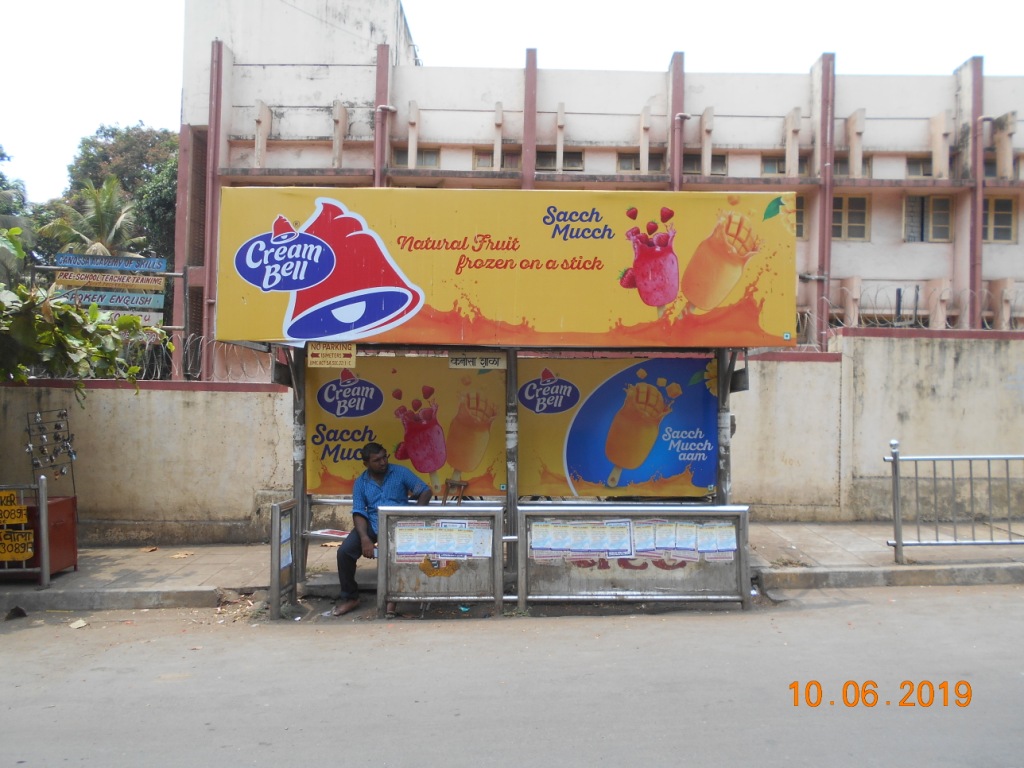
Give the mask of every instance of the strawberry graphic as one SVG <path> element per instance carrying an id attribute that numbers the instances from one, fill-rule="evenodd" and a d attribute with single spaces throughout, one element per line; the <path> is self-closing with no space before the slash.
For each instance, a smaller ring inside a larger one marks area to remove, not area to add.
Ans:
<path id="1" fill-rule="evenodd" d="M 638 211 L 636 207 L 631 207 L 626 211 L 626 215 L 631 219 L 635 220 L 638 215 Z"/>
<path id="2" fill-rule="evenodd" d="M 413 399 L 411 403 L 412 409 L 415 411 L 419 411 L 422 406 L 422 402 L 418 399 Z"/>
<path id="3" fill-rule="evenodd" d="M 402 390 L 396 387 L 391 394 L 393 398 L 397 400 L 401 400 L 403 395 Z"/>
<path id="4" fill-rule="evenodd" d="M 435 391 L 433 387 L 426 385 L 424 385 L 421 389 L 422 394 L 424 399 L 429 400 Z"/>
<path id="5" fill-rule="evenodd" d="M 653 241 L 654 245 L 661 248 L 666 248 L 669 244 L 671 239 L 669 234 L 666 232 L 660 232 L 654 236 Z"/>
<path id="6" fill-rule="evenodd" d="M 653 221 L 649 221 L 646 225 L 647 235 L 653 235 L 659 228 L 657 223 Z"/>
<path id="7" fill-rule="evenodd" d="M 632 268 L 626 268 L 621 272 L 619 279 L 619 283 L 621 287 L 629 289 L 634 289 L 636 286 L 635 274 Z"/>
<path id="8" fill-rule="evenodd" d="M 674 217 L 674 211 L 671 209 L 666 207 L 662 207 L 660 213 L 660 218 L 662 223 L 666 223 Z"/>

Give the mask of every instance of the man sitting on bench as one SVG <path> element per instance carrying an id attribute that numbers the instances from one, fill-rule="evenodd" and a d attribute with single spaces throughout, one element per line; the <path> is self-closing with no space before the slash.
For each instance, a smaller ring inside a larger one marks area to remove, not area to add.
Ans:
<path id="1" fill-rule="evenodd" d="M 333 612 L 333 616 L 340 616 L 355 610 L 359 604 L 359 594 L 355 576 L 356 567 L 359 557 L 373 558 L 378 535 L 378 506 L 406 505 L 411 497 L 415 497 L 417 505 L 426 505 L 432 497 L 431 488 L 410 470 L 403 466 L 389 464 L 389 455 L 380 444 L 371 441 L 362 448 L 362 460 L 366 469 L 355 481 L 353 489 L 353 529 L 338 549 L 337 560 L 341 592 L 339 601 Z M 387 613 L 394 614 L 394 605 L 388 604 Z"/>

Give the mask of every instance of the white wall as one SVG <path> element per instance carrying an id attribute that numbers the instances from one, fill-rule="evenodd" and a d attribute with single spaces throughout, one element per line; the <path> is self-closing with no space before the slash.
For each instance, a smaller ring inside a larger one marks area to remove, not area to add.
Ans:
<path id="1" fill-rule="evenodd" d="M 1024 454 L 1020 425 L 1024 402 L 1024 341 L 979 336 L 894 338 L 862 333 L 837 338 L 837 354 L 778 355 L 750 362 L 750 390 L 731 397 L 738 428 L 732 442 L 734 503 L 751 504 L 753 520 L 888 520 L 891 513 L 891 467 L 884 462 L 890 438 L 900 440 L 903 454 Z M 269 504 L 292 495 L 291 392 L 264 384 L 260 391 L 241 391 L 238 386 L 186 385 L 167 390 L 147 383 L 137 396 L 131 388 L 90 390 L 84 409 L 78 407 L 69 388 L 0 387 L 0 483 L 29 482 L 30 464 L 24 449 L 25 413 L 67 407 L 80 459 L 75 466 L 83 543 L 192 543 L 263 540 L 267 535 Z M 55 494 L 70 493 L 61 480 L 50 490 Z"/>
<path id="2" fill-rule="evenodd" d="M 314 65 L 322 68 L 329 81 L 340 83 L 335 88 L 325 83 L 320 90 L 333 101 L 335 92 L 343 92 L 347 66 L 372 64 L 376 58 L 376 45 L 389 43 L 393 64 L 413 64 L 415 60 L 413 45 L 399 0 L 347 0 L 343 3 L 326 3 L 321 0 L 290 0 L 286 3 L 278 0 L 186 0 L 185 16 L 182 123 L 207 125 L 210 78 L 211 45 L 218 38 L 234 54 L 237 67 L 259 69 L 266 66 L 281 68 L 279 82 L 287 83 L 291 78 L 283 73 L 282 65 Z M 314 96 L 304 88 L 291 91 L 300 101 L 280 102 L 294 105 Z M 273 82 L 266 82 L 267 86 L 273 91 Z"/>

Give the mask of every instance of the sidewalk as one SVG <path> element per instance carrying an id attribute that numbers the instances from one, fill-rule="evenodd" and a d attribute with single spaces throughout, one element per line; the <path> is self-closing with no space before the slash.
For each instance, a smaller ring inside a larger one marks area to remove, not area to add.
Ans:
<path id="1" fill-rule="evenodd" d="M 906 548 L 907 565 L 895 565 L 894 550 L 886 544 L 893 535 L 889 523 L 752 523 L 750 527 L 750 574 L 762 591 L 890 586 L 969 585 L 1000 583 L 1024 583 L 1024 546 L 938 546 Z M 49 610 L 104 610 L 150 608 L 216 607 L 225 591 L 249 594 L 270 588 L 270 546 L 264 545 L 214 545 L 149 548 L 91 548 L 79 550 L 79 567 L 53 575 L 48 589 L 40 589 L 35 579 L 15 579 L 0 572 L 0 609 L 5 614 L 16 606 L 28 611 Z M 299 586 L 303 594 L 332 598 L 337 597 L 336 549 L 313 540 L 309 547 L 306 584 Z M 376 563 L 362 559 L 358 575 L 362 589 L 376 589 Z"/>

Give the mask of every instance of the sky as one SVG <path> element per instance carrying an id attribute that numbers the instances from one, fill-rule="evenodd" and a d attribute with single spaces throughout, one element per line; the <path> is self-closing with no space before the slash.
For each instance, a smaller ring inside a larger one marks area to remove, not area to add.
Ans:
<path id="1" fill-rule="evenodd" d="M 1024 76 L 1024 59 L 1020 54 L 1019 25 L 999 21 L 991 5 L 957 6 L 947 1 L 928 6 L 896 0 L 862 0 L 854 4 L 823 3 L 819 0 L 748 0 L 689 2 L 682 0 L 632 0 L 626 3 L 603 4 L 586 0 L 403 0 L 412 36 L 425 66 L 523 68 L 528 47 L 537 49 L 539 68 L 665 71 L 674 52 L 683 52 L 686 71 L 736 73 L 805 73 L 824 52 L 835 53 L 837 75 L 872 74 L 949 75 L 971 56 L 983 56 L 985 75 Z M 73 161 L 82 138 L 94 135 L 101 125 L 179 129 L 185 0 L 7 0 L 3 7 L 5 96 L 0 113 L 0 145 L 13 160 L 0 165 L 7 178 L 23 180 L 32 203 L 60 196 L 68 184 L 67 168 Z"/>

